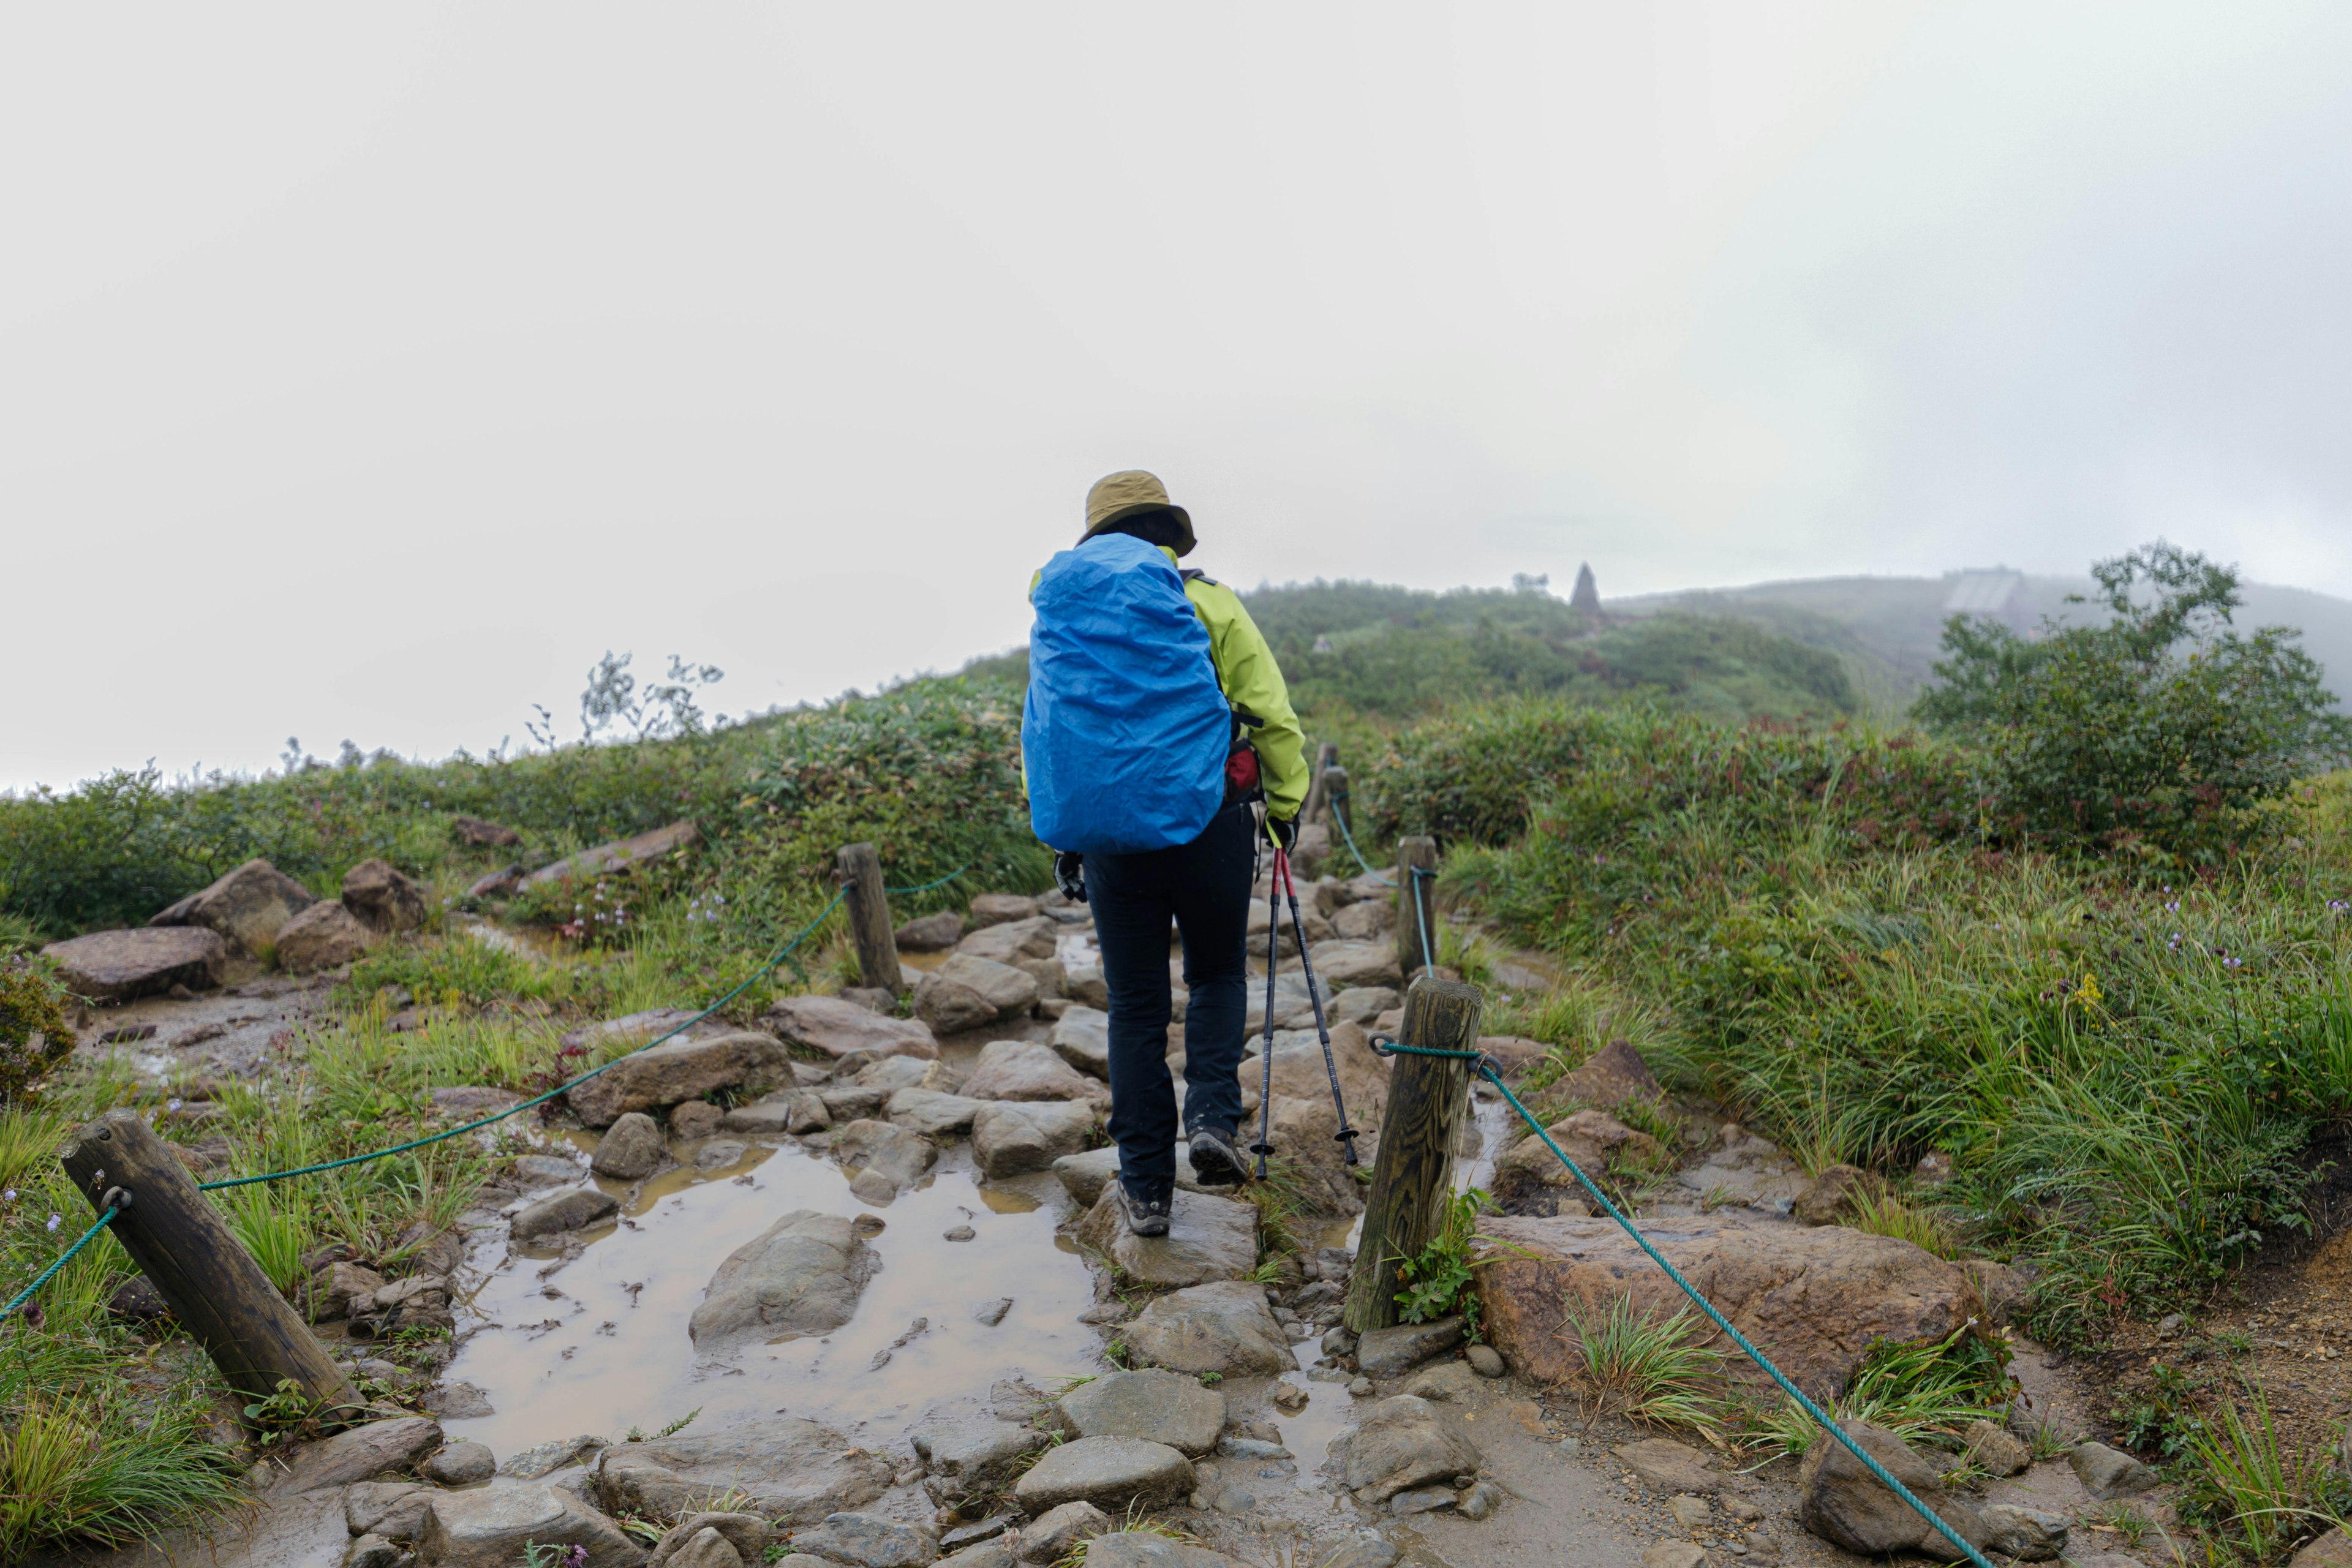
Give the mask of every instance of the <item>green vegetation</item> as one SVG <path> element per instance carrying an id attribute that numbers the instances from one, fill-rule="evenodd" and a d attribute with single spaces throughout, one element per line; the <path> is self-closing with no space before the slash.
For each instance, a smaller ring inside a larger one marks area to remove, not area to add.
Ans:
<path id="1" fill-rule="evenodd" d="M 1573 1302 L 1567 1303 L 1563 1331 L 1573 1331 L 1580 1399 L 1591 1399 L 1586 1426 L 1606 1413 L 1649 1424 L 1687 1427 L 1711 1436 L 1723 1422 L 1722 1378 L 1724 1367 L 1722 1353 L 1698 1342 L 1713 1330 L 1704 1318 L 1685 1308 L 1664 1319 L 1637 1312 L 1629 1300 L 1619 1298 L 1599 1312 L 1582 1310 Z"/>
<path id="2" fill-rule="evenodd" d="M 1451 1195 L 1446 1203 L 1439 1231 L 1415 1258 L 1397 1261 L 1397 1277 L 1404 1288 L 1395 1295 L 1401 1321 L 1409 1323 L 1429 1322 L 1458 1313 L 1463 1317 L 1465 1337 L 1475 1343 L 1483 1337 L 1480 1299 L 1473 1287 L 1478 1246 L 1475 1225 L 1479 1215 L 1493 1206 L 1488 1194 L 1475 1188 Z"/>
<path id="3" fill-rule="evenodd" d="M 46 1075 L 71 1051 L 75 1037 L 63 1015 L 64 993 L 39 967 L 21 958 L 0 958 L 0 1106 L 35 1098 Z"/>

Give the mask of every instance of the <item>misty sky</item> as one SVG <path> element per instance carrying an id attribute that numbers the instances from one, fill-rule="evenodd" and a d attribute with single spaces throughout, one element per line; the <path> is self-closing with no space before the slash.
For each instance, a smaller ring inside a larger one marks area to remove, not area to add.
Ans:
<path id="1" fill-rule="evenodd" d="M 1593 564 L 1608 594 L 1845 572 L 1927 573 L 1996 563 L 2065 574 L 2160 532 L 2242 563 L 2251 577 L 2351 595 L 2352 11 L 2339 5 L 421 5 L 394 6 L 15 6 L 0 26 L 0 640 L 16 679 L 0 742 L 0 786 L 72 782 L 113 765 L 268 767 L 289 736 L 432 755 L 520 738 L 533 700 L 565 713 L 605 648 L 716 662 L 726 711 L 823 697 L 1019 641 L 1029 572 L 1076 536 L 1085 487 L 1108 468 L 1152 467 L 1193 511 L 1207 571 L 1242 585 L 1322 574 L 1444 586 Z"/>

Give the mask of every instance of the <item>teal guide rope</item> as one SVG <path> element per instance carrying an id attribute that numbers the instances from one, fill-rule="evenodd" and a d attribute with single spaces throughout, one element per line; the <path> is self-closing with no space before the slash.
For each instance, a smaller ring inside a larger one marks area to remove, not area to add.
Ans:
<path id="1" fill-rule="evenodd" d="M 1551 1138 L 1503 1080 L 1491 1061 L 1479 1052 L 1411 1047 L 1382 1037 L 1373 1038 L 1373 1048 L 1382 1054 L 1399 1054 L 1472 1061 L 1478 1074 L 1498 1089 L 1528 1127 L 1538 1136 L 1588 1194 L 1700 1310 L 1824 1431 L 1960 1552 L 1974 1568 L 1993 1568 L 1982 1552 L 1957 1532 L 1838 1426 L 1811 1398 L 1801 1392 L 1675 1268 Z"/>
<path id="2" fill-rule="evenodd" d="M 110 1207 L 62 1254 L 4 1306 L 0 1306 L 0 1320 L 16 1312 L 45 1285 L 110 1223 L 118 1210 Z"/>

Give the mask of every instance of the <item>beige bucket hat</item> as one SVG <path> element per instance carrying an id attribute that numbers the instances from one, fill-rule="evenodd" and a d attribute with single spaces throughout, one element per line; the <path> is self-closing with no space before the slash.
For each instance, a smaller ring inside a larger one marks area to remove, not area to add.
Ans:
<path id="1" fill-rule="evenodd" d="M 1176 552 L 1180 556 L 1190 552 L 1196 543 L 1187 510 L 1171 503 L 1162 481 L 1145 470 L 1124 470 L 1103 477 L 1089 489 L 1086 505 L 1086 525 L 1080 542 L 1097 535 L 1119 521 L 1143 512 L 1161 511 L 1172 516 L 1182 531 L 1182 540 Z"/>

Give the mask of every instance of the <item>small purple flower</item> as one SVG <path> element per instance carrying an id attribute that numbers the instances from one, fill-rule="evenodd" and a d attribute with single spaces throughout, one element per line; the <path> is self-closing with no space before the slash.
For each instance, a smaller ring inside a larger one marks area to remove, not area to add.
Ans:
<path id="1" fill-rule="evenodd" d="M 2234 968 L 2240 966 L 2242 961 L 2239 958 L 2234 956 L 2226 956 L 2223 960 L 2225 967 Z"/>
<path id="2" fill-rule="evenodd" d="M 2166 903 L 2164 908 L 2167 912 L 2179 912 L 2180 906 L 2179 901 L 2176 900 Z"/>
<path id="3" fill-rule="evenodd" d="M 176 1112 L 183 1108 L 184 1102 L 181 1099 L 174 1098 L 168 1100 L 166 1107 L 167 1111 Z"/>
<path id="4" fill-rule="evenodd" d="M 17 1197 L 17 1191 L 12 1187 L 0 1191 L 0 1202 L 14 1203 Z"/>
<path id="5" fill-rule="evenodd" d="M 62 1224 L 62 1215 L 53 1213 L 48 1218 L 46 1224 L 46 1229 L 51 1233 L 57 1232 Z"/>

